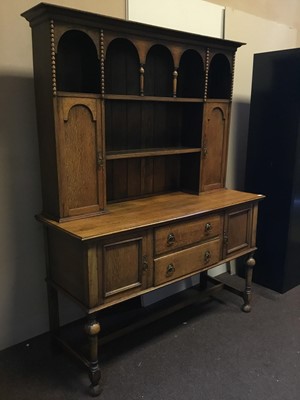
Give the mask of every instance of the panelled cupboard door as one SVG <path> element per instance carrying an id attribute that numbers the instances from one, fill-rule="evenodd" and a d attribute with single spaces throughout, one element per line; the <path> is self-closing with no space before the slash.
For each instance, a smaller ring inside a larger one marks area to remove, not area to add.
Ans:
<path id="1" fill-rule="evenodd" d="M 201 173 L 201 191 L 207 191 L 224 187 L 225 183 L 227 148 L 228 144 L 229 112 L 229 103 L 221 102 L 214 102 L 212 103 L 205 103 L 204 107 L 203 124 L 202 150 Z"/>
<path id="2" fill-rule="evenodd" d="M 59 168 L 58 168 L 60 192 L 60 214 L 62 218 L 99 213 L 104 207 L 105 200 L 104 177 L 103 148 L 103 142 L 101 125 L 102 116 L 101 107 L 99 99 L 88 97 L 57 97 L 56 131 L 58 162 Z"/>
<path id="3" fill-rule="evenodd" d="M 245 251 L 246 251 L 255 246 L 253 242 L 255 239 L 253 232 L 257 221 L 253 217 L 253 209 L 251 204 L 232 208 L 225 213 L 224 230 L 224 253 L 223 257 L 224 259 Z"/>
<path id="4" fill-rule="evenodd" d="M 153 285 L 153 271 L 152 248 L 152 237 L 151 232 L 145 231 L 139 231 L 135 233 L 117 235 L 112 238 L 102 241 L 98 248 L 99 276 L 99 281 L 100 295 L 102 298 L 102 302 L 106 303 L 135 294 Z"/>

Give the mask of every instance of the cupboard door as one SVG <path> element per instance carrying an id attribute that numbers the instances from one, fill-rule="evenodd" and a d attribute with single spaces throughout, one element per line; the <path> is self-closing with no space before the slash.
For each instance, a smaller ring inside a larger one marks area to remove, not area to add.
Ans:
<path id="1" fill-rule="evenodd" d="M 213 102 L 215 103 L 206 103 L 204 106 L 203 127 L 202 148 L 201 175 L 201 191 L 206 191 L 224 187 L 225 182 L 227 150 L 228 142 L 228 129 L 229 125 L 228 121 L 229 111 L 229 103 Z"/>
<path id="2" fill-rule="evenodd" d="M 255 246 L 256 244 L 252 242 L 256 239 L 252 237 L 255 229 L 256 221 L 253 217 L 252 205 L 251 204 L 247 206 L 237 207 L 232 209 L 225 214 L 224 233 L 224 258 L 227 258 L 242 252 L 246 251 Z"/>
<path id="3" fill-rule="evenodd" d="M 58 151 L 59 181 L 61 197 L 60 198 L 60 217 L 71 217 L 88 214 L 99 213 L 104 207 L 105 198 L 104 179 L 103 149 L 101 123 L 102 114 L 100 104 L 97 99 L 84 97 L 80 98 L 69 97 L 65 98 L 57 98 L 58 114 L 58 128 L 57 135 Z"/>
<path id="4" fill-rule="evenodd" d="M 101 269 L 99 286 L 101 289 L 104 303 L 113 301 L 119 298 L 125 298 L 141 291 L 145 289 L 153 284 L 152 237 L 150 233 L 146 231 L 122 235 L 117 235 L 103 242 L 99 249 L 100 253 L 98 257 Z"/>

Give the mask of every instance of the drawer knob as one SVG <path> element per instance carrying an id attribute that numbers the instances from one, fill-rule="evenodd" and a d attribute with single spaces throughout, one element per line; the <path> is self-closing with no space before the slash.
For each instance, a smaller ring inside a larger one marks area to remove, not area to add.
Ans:
<path id="1" fill-rule="evenodd" d="M 211 260 L 211 253 L 210 251 L 206 251 L 204 254 L 204 262 L 207 263 Z"/>
<path id="2" fill-rule="evenodd" d="M 168 265 L 166 271 L 166 276 L 168 277 L 172 275 L 175 271 L 175 267 L 172 263 Z"/>
<path id="3" fill-rule="evenodd" d="M 206 223 L 205 226 L 205 233 L 210 233 L 211 229 L 212 231 L 212 227 L 211 223 Z"/>
<path id="4" fill-rule="evenodd" d="M 173 233 L 169 233 L 167 237 L 167 245 L 169 246 L 173 244 L 174 244 L 176 239 L 175 240 L 175 235 Z"/>

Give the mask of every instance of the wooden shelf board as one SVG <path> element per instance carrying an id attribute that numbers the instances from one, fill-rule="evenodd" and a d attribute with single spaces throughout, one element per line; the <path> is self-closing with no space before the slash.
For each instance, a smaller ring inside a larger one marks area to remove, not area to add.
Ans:
<path id="1" fill-rule="evenodd" d="M 200 153 L 202 148 L 197 148 L 177 147 L 175 148 L 157 148 L 143 149 L 139 149 L 120 151 L 115 151 L 107 152 L 106 157 L 107 160 L 124 159 L 132 158 L 151 157 L 169 155 L 187 154 L 194 153 Z"/>
<path id="2" fill-rule="evenodd" d="M 131 95 L 111 94 L 105 94 L 103 98 L 109 100 L 138 101 L 145 101 L 164 102 L 168 102 L 185 103 L 183 102 L 190 103 L 202 103 L 204 99 L 200 98 L 192 98 L 172 97 L 150 96 Z"/>

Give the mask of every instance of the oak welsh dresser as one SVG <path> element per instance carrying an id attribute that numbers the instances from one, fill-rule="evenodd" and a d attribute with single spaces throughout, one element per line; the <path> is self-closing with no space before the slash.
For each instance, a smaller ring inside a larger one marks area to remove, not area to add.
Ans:
<path id="1" fill-rule="evenodd" d="M 89 353 L 84 362 L 88 368 L 91 382 L 90 393 L 96 396 L 100 391 L 100 371 L 98 361 L 98 335 L 100 327 L 96 312 L 201 272 L 205 279 L 205 271 L 241 256 L 246 256 L 246 280 L 243 311 L 250 311 L 252 269 L 255 264 L 253 253 L 256 249 L 256 225 L 259 202 L 264 196 L 225 189 L 225 179 L 235 54 L 240 43 L 131 22 L 42 3 L 21 14 L 30 22 L 32 30 L 34 72 L 42 185 L 43 210 L 37 218 L 44 225 L 47 248 L 47 280 L 51 332 L 59 337 L 58 291 L 64 292 L 84 309 L 87 316 L 86 331 L 89 342 Z"/>

